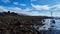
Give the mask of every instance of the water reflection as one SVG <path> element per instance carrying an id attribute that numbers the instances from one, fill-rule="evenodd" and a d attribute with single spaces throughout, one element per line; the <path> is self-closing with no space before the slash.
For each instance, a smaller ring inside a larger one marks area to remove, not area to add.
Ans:
<path id="1" fill-rule="evenodd" d="M 45 34 L 60 34 L 60 19 L 55 20 L 57 19 L 44 19 L 45 21 L 46 22 L 42 22 L 46 24 L 38 29 L 43 32 L 45 32 L 43 31 L 48 32 Z"/>
<path id="2" fill-rule="evenodd" d="M 60 19 L 57 20 L 53 19 L 54 20 L 50 19 L 43 19 L 46 21 L 42 23 L 45 23 L 45 25 L 39 28 L 42 29 L 43 27 L 47 27 L 45 28 L 47 29 L 52 26 L 53 28 L 54 26 L 54 29 L 60 28 Z"/>
<path id="3" fill-rule="evenodd" d="M 57 19 L 44 19 L 42 22 L 44 23 L 42 24 L 46 24 L 38 28 L 38 31 L 41 31 L 39 32 L 44 31 L 41 33 L 46 32 L 48 33 L 46 34 L 50 33 L 48 34 L 55 34 L 53 33 L 58 34 L 56 33 L 60 34 L 60 19 L 55 20 Z M 36 25 L 32 26 L 36 29 L 37 29 L 38 25 Z"/>
<path id="4" fill-rule="evenodd" d="M 37 29 L 37 27 L 39 31 L 43 30 L 47 30 L 51 29 L 52 30 L 60 30 L 60 19 L 55 20 L 57 19 L 45 19 L 41 22 L 43 22 L 43 24 L 46 24 L 38 28 L 38 26 L 39 25 L 36 25 L 32 26 L 36 29 Z"/>

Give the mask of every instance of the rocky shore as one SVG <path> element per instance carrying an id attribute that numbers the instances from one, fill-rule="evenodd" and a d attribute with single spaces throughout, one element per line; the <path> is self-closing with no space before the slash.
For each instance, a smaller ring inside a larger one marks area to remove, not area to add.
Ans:
<path id="1" fill-rule="evenodd" d="M 20 14 L 12 12 L 10 14 L 10 11 L 6 12 L 0 12 L 0 34 L 41 34 L 39 31 L 29 26 L 36 24 L 37 25 L 42 25 L 42 20 L 44 19 L 41 19 L 47 17 L 45 16 L 31 16 Z"/>

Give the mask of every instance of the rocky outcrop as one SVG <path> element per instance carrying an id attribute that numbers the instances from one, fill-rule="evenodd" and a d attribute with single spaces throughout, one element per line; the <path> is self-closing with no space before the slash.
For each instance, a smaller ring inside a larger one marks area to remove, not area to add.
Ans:
<path id="1" fill-rule="evenodd" d="M 34 16 L 22 15 L 23 14 L 19 15 L 18 13 L 14 13 L 13 11 L 13 13 L 7 12 L 1 12 L 0 15 L 0 34 L 41 34 L 39 31 L 29 26 L 36 24 L 38 25 L 42 25 L 42 20 L 44 19 L 41 19 L 46 17 L 38 16 L 40 17 L 36 16 L 38 17 Z"/>

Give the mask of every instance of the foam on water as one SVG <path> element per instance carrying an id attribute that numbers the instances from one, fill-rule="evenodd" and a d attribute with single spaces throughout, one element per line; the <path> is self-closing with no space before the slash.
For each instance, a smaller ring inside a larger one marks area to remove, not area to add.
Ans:
<path id="1" fill-rule="evenodd" d="M 42 23 L 45 23 L 45 25 L 41 27 L 40 26 L 40 31 L 44 26 L 47 31 L 48 29 L 52 24 L 54 27 L 54 29 L 56 29 L 60 30 L 60 19 L 56 19 L 58 20 L 54 19 L 56 23 L 55 24 L 51 23 L 51 19 L 43 19 L 46 21 Z"/>

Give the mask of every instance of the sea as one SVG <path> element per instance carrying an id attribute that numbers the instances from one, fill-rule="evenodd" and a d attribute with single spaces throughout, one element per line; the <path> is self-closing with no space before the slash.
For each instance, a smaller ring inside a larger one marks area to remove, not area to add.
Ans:
<path id="1" fill-rule="evenodd" d="M 42 32 L 42 33 L 43 34 L 43 32 L 47 32 L 46 34 L 60 34 L 60 19 L 44 19 L 44 22 L 42 21 L 45 25 L 39 27 L 38 31 Z M 34 26 L 36 28 L 39 26 Z M 50 32 L 50 30 L 51 30 L 51 31 Z"/>

